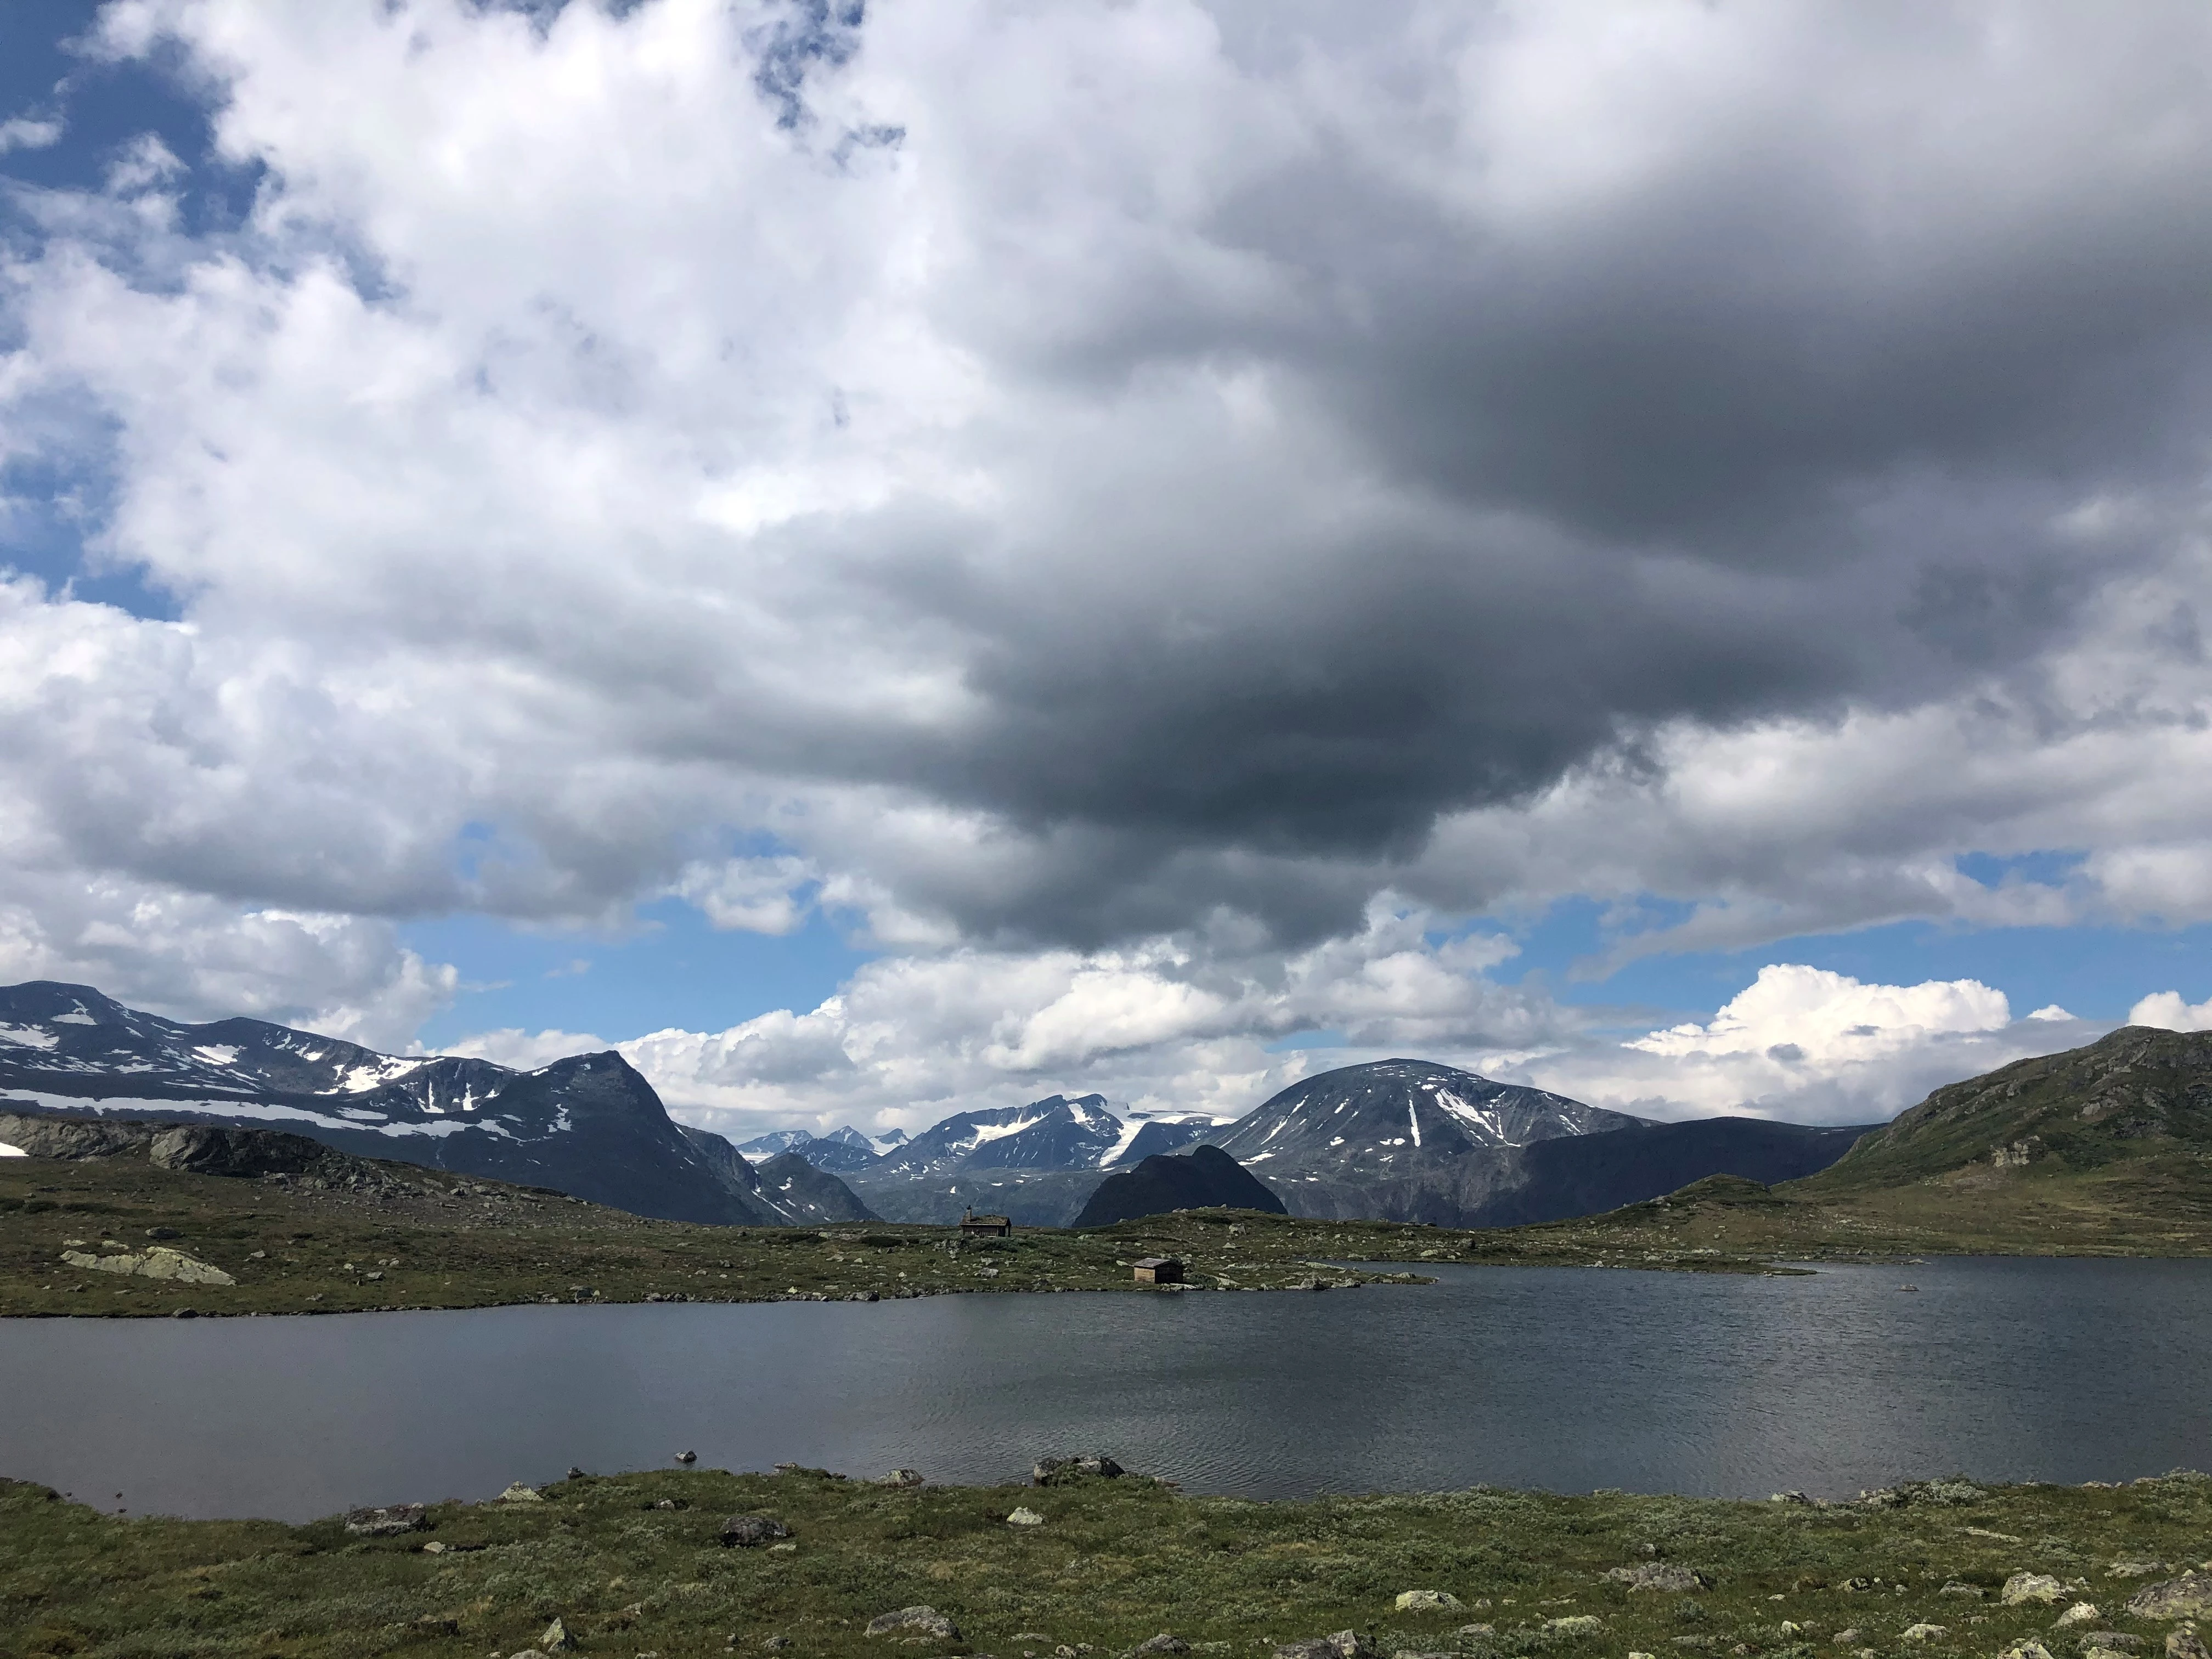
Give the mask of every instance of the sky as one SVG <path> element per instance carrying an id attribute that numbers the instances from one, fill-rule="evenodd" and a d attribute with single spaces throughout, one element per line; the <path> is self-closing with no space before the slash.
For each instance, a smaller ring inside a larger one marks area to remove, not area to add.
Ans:
<path id="1" fill-rule="evenodd" d="M 2196 1 L 1455 2 L 733 0 L 19 0 L 0 10 L 0 981 L 64 979 L 186 1019 L 252 1013 L 398 1051 L 469 1052 L 520 1065 L 617 1044 L 683 1118 L 726 1129 L 921 1127 L 953 1111 L 1096 1090 L 1127 1109 L 1234 1115 L 1316 1070 L 1397 1054 L 1446 1061 L 1659 1119 L 1729 1111 L 1832 1124 L 1885 1119 L 1938 1085 L 2136 1023 L 2212 1026 L 2212 12 Z"/>

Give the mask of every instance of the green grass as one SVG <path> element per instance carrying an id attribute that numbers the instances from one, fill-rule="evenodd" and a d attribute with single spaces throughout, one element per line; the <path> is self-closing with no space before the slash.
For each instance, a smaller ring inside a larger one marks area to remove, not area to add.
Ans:
<path id="1" fill-rule="evenodd" d="M 1174 1255 L 1187 1260 L 1194 1287 L 1263 1290 L 1349 1285 L 1407 1276 L 1312 1265 L 1326 1260 L 1413 1258 L 1460 1236 L 1389 1223 L 1322 1224 L 1231 1211 L 1190 1212 L 1084 1232 L 1022 1229 L 1008 1240 L 961 1240 L 955 1229 L 874 1223 L 811 1229 L 742 1229 L 653 1221 L 538 1190 L 462 1182 L 405 1165 L 384 1165 L 392 1179 L 380 1192 L 318 1191 L 158 1170 L 137 1158 L 75 1161 L 11 1158 L 0 1166 L 0 1316 L 325 1312 L 483 1306 L 536 1301 L 746 1300 L 1089 1290 L 1153 1291 L 1133 1282 L 1130 1264 L 1143 1255 Z M 234 1286 L 170 1284 L 70 1266 L 60 1258 L 73 1243 L 95 1255 L 105 1241 L 142 1251 L 158 1232 L 165 1243 L 234 1276 Z"/>
<path id="2" fill-rule="evenodd" d="M 1269 1504 L 1187 1496 L 1136 1476 L 1056 1487 L 895 1489 L 803 1470 L 774 1476 L 654 1472 L 547 1486 L 542 1504 L 434 1506 L 430 1530 L 387 1540 L 351 1539 L 334 1520 L 306 1525 L 109 1517 L 29 1485 L 0 1484 L 0 1652 L 10 1656 L 490 1656 L 532 1646 L 556 1616 L 585 1655 L 763 1653 L 780 1637 L 796 1659 L 830 1655 L 1118 1653 L 1165 1631 L 1206 1651 L 1235 1655 L 1348 1627 L 1364 1632 L 1384 1651 L 1458 1652 L 1476 1659 L 1624 1659 L 1631 1652 L 1808 1659 L 1818 1654 L 1991 1655 L 2027 1635 L 2070 1659 L 2087 1629 L 2139 1636 L 2155 1659 L 2167 1626 L 2128 1617 L 2123 1603 L 2142 1583 L 2195 1564 L 2212 1534 L 2212 1482 L 2185 1474 L 2115 1488 L 1933 1486 L 1834 1508 L 1605 1494 L 1571 1498 L 1490 1490 Z M 2056 1607 L 2000 1606 L 1997 1588 L 2019 1571 L 2051 1573 L 2100 1610 L 2094 1624 L 2053 1632 Z M 872 1616 L 919 1602 L 951 1616 L 962 1638 L 910 1644 L 862 1634 Z M 1656 1559 L 1705 1573 L 1711 1587 L 1694 1595 L 1629 1592 L 1604 1572 Z M 793 1549 L 723 1549 L 719 1528 L 731 1513 L 769 1514 L 792 1528 Z M 1398 1613 L 1394 1598 L 1407 1589 L 1449 1591 L 1461 1611 Z M 1583 1632 L 1545 1632 L 1547 1621 L 1587 1614 L 1602 1622 Z M 1907 1643 L 1901 1632 L 1923 1621 L 1945 1627 L 1942 1638 Z M 1017 1504 L 1047 1516 L 1036 1528 L 1006 1524 Z M 2150 1576 L 2115 1577 L 2116 1565 L 2165 1562 Z M 1952 1582 L 1984 1595 L 1941 1593 Z"/>

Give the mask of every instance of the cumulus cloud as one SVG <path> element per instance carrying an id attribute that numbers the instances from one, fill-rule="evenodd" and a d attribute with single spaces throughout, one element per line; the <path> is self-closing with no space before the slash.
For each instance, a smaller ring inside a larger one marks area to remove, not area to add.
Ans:
<path id="1" fill-rule="evenodd" d="M 2212 1030 L 2212 998 L 2198 1004 L 2190 1005 L 2178 991 L 2166 991 L 2146 996 L 2133 1006 L 2125 1024 L 2184 1032 Z"/>
<path id="2" fill-rule="evenodd" d="M 1385 1042 L 1539 1050 L 1564 1017 L 1395 935 L 1378 915 L 1526 915 L 1569 894 L 1623 901 L 1593 973 L 1633 957 L 1928 916 L 1976 926 L 2212 920 L 2212 681 L 2202 652 L 2212 217 L 2203 210 L 2212 14 L 2179 0 L 2108 16 L 2058 8 L 1370 7 L 1157 0 L 1113 8 L 886 7 L 856 21 L 780 0 L 511 9 L 445 0 L 274 8 L 243 0 L 120 0 L 102 10 L 94 50 L 179 65 L 212 102 L 217 160 L 261 180 L 244 223 L 198 233 L 180 210 L 198 166 L 149 141 L 120 149 L 103 190 L 11 191 L 0 269 L 0 498 L 48 470 L 98 477 L 86 556 L 173 598 L 179 621 L 140 619 L 16 579 L 0 588 L 0 845 L 38 939 L 68 937 L 82 893 L 149 891 L 204 908 L 210 940 L 258 916 L 324 917 L 380 964 L 245 984 L 150 942 L 128 977 L 155 1005 L 325 1006 L 385 1025 L 451 993 L 390 931 L 400 918 L 466 910 L 539 927 L 605 923 L 672 894 L 721 927 L 786 933 L 818 907 L 889 954 L 825 1007 L 644 1048 L 700 1106 L 857 1111 L 1182 1054 L 1142 1090 L 1219 1065 L 1224 1100 L 1281 1072 L 1266 1043 L 1316 1024 Z M 1695 1050 L 1623 1054 L 1788 1098 L 1788 1066 L 1899 1066 L 1899 1054 L 2010 1040 L 1910 998 L 1827 1032 L 1842 994 L 1796 985 L 1704 1024 Z M 1979 881 L 1958 860 L 2061 849 L 2062 876 Z M 1853 1025 L 1922 1031 L 1878 1063 Z"/>

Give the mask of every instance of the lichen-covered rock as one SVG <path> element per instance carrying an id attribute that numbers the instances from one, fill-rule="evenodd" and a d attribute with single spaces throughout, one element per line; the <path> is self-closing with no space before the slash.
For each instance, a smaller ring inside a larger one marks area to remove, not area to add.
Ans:
<path id="1" fill-rule="evenodd" d="M 720 1534 L 722 1545 L 732 1547 L 753 1547 L 787 1539 L 793 1535 L 790 1528 L 781 1521 L 769 1516 L 748 1514 L 730 1516 L 724 1523 Z"/>
<path id="2" fill-rule="evenodd" d="M 2054 1604 L 2064 1599 L 2064 1588 L 2055 1577 L 2031 1573 L 2016 1573 L 2007 1579 L 1999 1598 L 2004 1605 Z"/>
<path id="3" fill-rule="evenodd" d="M 503 1503 L 537 1503 L 544 1501 L 540 1492 L 518 1481 L 503 1491 L 497 1501 Z"/>
<path id="4" fill-rule="evenodd" d="M 924 1485 L 924 1478 L 917 1470 L 902 1468 L 890 1470 L 878 1484 L 896 1488 L 911 1488 Z"/>
<path id="5" fill-rule="evenodd" d="M 1541 1633 L 1550 1637 L 1571 1637 L 1595 1634 L 1602 1630 L 1604 1621 L 1599 1616 L 1589 1614 L 1571 1614 L 1547 1620 L 1541 1626 Z"/>
<path id="6" fill-rule="evenodd" d="M 2188 1571 L 2173 1579 L 2148 1586 L 2129 1600 L 2125 1608 L 2129 1613 L 2141 1619 L 2175 1619 L 2194 1617 L 2212 1609 L 2212 1572 Z"/>
<path id="7" fill-rule="evenodd" d="M 2168 1659 L 2212 1659 L 2205 1644 L 2196 1631 L 2181 1627 L 2169 1632 L 2165 1639 L 2164 1649 Z"/>
<path id="8" fill-rule="evenodd" d="M 396 1536 L 426 1528 L 428 1523 L 425 1509 L 418 1504 L 353 1510 L 345 1514 L 343 1523 L 348 1534 L 366 1537 Z"/>
<path id="9" fill-rule="evenodd" d="M 905 1631 L 945 1641 L 957 1640 L 961 1633 L 951 1620 L 927 1605 L 915 1605 L 884 1613 L 870 1620 L 864 1633 L 872 1638 Z"/>
<path id="10" fill-rule="evenodd" d="M 2002 1650 L 1998 1659 L 2053 1659 L 2053 1656 L 2042 1643 L 2033 1638 L 2025 1638 L 2013 1644 Z"/>
<path id="11" fill-rule="evenodd" d="M 1653 1561 L 1611 1569 L 1603 1575 L 1606 1579 L 1623 1584 L 1631 1591 L 1654 1591 L 1679 1594 L 1692 1593 L 1709 1587 L 1710 1582 L 1703 1574 L 1674 1564 Z"/>
<path id="12" fill-rule="evenodd" d="M 1948 1636 L 1948 1628 L 1930 1623 L 1923 1622 L 1911 1625 L 1900 1632 L 1900 1640 L 1911 1642 L 1942 1641 Z"/>
<path id="13" fill-rule="evenodd" d="M 1349 1629 L 1326 1636 L 1279 1644 L 1273 1650 L 1275 1659 L 1381 1659 L 1377 1651 L 1364 1637 Z"/>
<path id="14" fill-rule="evenodd" d="M 2082 1601 L 2075 1603 L 2065 1609 L 2056 1620 L 2054 1628 L 2071 1628 L 2094 1623 L 2102 1617 L 2100 1609 L 2093 1603 Z"/>
<path id="15" fill-rule="evenodd" d="M 1170 1632 L 1162 1632 L 1133 1647 L 1132 1655 L 1179 1655 L 1189 1652 L 1190 1643 Z"/>
<path id="16" fill-rule="evenodd" d="M 1463 1604 L 1452 1593 L 1431 1589 L 1410 1589 L 1400 1593 L 1395 1598 L 1394 1607 L 1399 1612 L 1437 1611 L 1459 1611 Z"/>
<path id="17" fill-rule="evenodd" d="M 1042 1514 L 1021 1505 L 1006 1517 L 1008 1524 L 1018 1527 L 1035 1527 L 1045 1524 L 1046 1518 Z"/>
<path id="18" fill-rule="evenodd" d="M 156 1244 L 143 1253 L 96 1255 L 79 1251 L 64 1250 L 61 1259 L 69 1265 L 92 1270 L 186 1284 L 228 1286 L 236 1283 L 233 1277 L 222 1270 L 169 1247 Z"/>

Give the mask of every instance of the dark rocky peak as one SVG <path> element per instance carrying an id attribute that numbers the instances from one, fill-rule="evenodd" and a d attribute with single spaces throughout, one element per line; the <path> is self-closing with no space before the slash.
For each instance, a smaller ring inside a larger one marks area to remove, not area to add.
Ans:
<path id="1" fill-rule="evenodd" d="M 1148 1156 L 1133 1168 L 1110 1176 L 1100 1184 L 1073 1224 L 1079 1227 L 1103 1226 L 1141 1216 L 1168 1213 L 1179 1209 L 1219 1207 L 1254 1210 L 1276 1214 L 1286 1213 L 1282 1200 L 1228 1154 L 1210 1145 L 1199 1145 L 1186 1153 Z"/>

